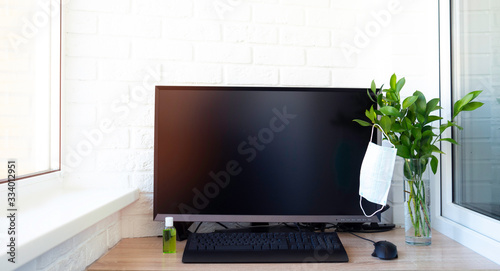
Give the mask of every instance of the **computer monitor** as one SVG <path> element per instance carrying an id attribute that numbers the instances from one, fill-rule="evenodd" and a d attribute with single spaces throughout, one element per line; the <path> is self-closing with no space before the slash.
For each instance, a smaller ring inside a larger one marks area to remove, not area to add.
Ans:
<path id="1" fill-rule="evenodd" d="M 215 86 L 157 86 L 155 92 L 154 185 L 154 220 L 162 221 L 167 216 L 173 216 L 175 221 L 230 222 L 263 222 L 346 223 L 379 222 L 378 217 L 366 218 L 359 207 L 359 174 L 362 161 L 370 139 L 371 128 L 361 126 L 352 120 L 357 118 L 366 119 L 364 111 L 374 103 L 368 97 L 366 89 L 345 88 L 254 87 Z M 370 213 L 377 210 L 379 206 L 363 200 L 364 209 Z"/>

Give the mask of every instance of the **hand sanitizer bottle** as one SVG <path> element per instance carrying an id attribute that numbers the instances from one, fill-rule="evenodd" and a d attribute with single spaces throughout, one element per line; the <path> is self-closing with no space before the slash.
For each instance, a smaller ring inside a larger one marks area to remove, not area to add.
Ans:
<path id="1" fill-rule="evenodd" d="M 176 230 L 173 225 L 173 217 L 165 217 L 165 227 L 163 231 L 163 252 L 164 254 L 169 253 L 175 253 L 176 251 Z"/>

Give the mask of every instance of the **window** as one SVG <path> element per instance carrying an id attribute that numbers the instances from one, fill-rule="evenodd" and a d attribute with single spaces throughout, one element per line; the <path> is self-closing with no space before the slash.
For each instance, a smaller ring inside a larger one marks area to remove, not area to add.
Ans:
<path id="1" fill-rule="evenodd" d="M 29 176 L 54 171 L 60 169 L 60 18 L 61 4 L 54 0 L 43 1 L 23 0 L 4 0 L 0 5 L 0 135 L 0 180 L 5 182 L 6 176 L 7 159 L 16 159 L 18 168 L 16 173 L 17 177 Z"/>
<path id="2" fill-rule="evenodd" d="M 453 43 L 454 48 L 452 72 L 453 100 L 457 97 L 463 97 L 468 91 L 480 89 L 484 92 L 477 98 L 486 104 L 479 110 L 471 113 L 465 113 L 458 119 L 459 125 L 463 127 L 463 131 L 457 130 L 454 136 L 463 145 L 454 149 L 453 154 L 453 202 L 463 207 L 495 219 L 500 219 L 500 79 L 500 21 L 500 4 L 496 1 L 482 2 L 467 0 L 465 1 L 457 1 L 456 13 L 452 19 L 457 23 L 452 24 L 454 37 Z"/>
<path id="3" fill-rule="evenodd" d="M 457 120 L 463 131 L 455 129 L 452 136 L 459 142 L 459 146 L 450 147 L 443 145 L 443 151 L 449 155 L 442 156 L 442 176 L 441 209 L 442 217 L 448 220 L 462 228 L 453 228 L 456 233 L 449 233 L 485 255 L 490 255 L 494 249 L 500 246 L 500 233 L 497 229 L 500 225 L 499 201 L 500 191 L 500 135 L 500 96 L 500 38 L 498 34 L 500 29 L 500 1 L 451 0 L 453 1 L 441 1 L 441 71 L 441 92 L 443 104 L 451 104 L 469 92 L 475 90 L 484 90 L 477 100 L 486 104 L 474 112 L 463 112 Z M 451 111 L 442 113 L 445 119 L 449 119 L 451 115 Z M 448 19 L 447 26 L 444 19 L 448 15 Z M 446 15 L 446 10 L 451 12 Z"/>

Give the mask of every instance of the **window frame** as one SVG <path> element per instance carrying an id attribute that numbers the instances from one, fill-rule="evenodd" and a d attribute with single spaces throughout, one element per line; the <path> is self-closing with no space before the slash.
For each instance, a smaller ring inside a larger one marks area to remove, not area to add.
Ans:
<path id="1" fill-rule="evenodd" d="M 434 228 L 446 235 L 465 245 L 479 253 L 500 264 L 500 234 L 497 230 L 500 226 L 500 222 L 494 219 L 465 208 L 453 203 L 452 188 L 453 171 L 452 155 L 441 155 L 440 172 L 440 182 L 435 182 L 433 188 L 438 197 L 433 209 L 434 217 Z M 457 11 L 457 7 L 451 4 L 455 0 L 439 0 L 439 9 L 440 79 L 440 92 L 441 102 L 445 110 L 441 110 L 441 116 L 445 119 L 451 119 L 452 97 L 452 75 L 453 61 L 452 57 L 453 51 L 452 14 Z M 441 150 L 445 153 L 452 154 L 452 148 L 451 144 L 441 144 Z M 443 137 L 451 137 L 451 131 L 446 131 Z"/>
<path id="2" fill-rule="evenodd" d="M 47 38 L 50 39 L 49 58 L 50 66 L 49 90 L 50 94 L 50 114 L 49 118 L 50 126 L 50 133 L 48 141 L 49 147 L 49 169 L 37 172 L 33 172 L 20 176 L 16 176 L 16 181 L 54 173 L 61 171 L 62 152 L 61 143 L 62 137 L 61 126 L 62 118 L 61 114 L 62 110 L 61 88 L 62 84 L 62 4 L 63 1 L 58 1 L 58 8 L 51 11 L 57 13 L 53 15 L 50 13 L 49 20 L 50 36 Z M 0 179 L 0 185 L 8 182 L 8 178 Z M 15 159 L 17 157 L 9 157 Z M 52 0 L 47 3 L 52 3 Z"/>

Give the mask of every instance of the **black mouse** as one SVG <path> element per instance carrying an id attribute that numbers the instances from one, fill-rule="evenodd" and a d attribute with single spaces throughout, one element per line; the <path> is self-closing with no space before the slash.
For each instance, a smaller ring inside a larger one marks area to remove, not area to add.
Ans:
<path id="1" fill-rule="evenodd" d="M 398 258 L 397 247 L 392 243 L 388 241 L 381 241 L 374 243 L 375 248 L 373 254 L 372 252 L 372 256 L 377 257 L 384 260 L 389 260 L 393 259 Z"/>

